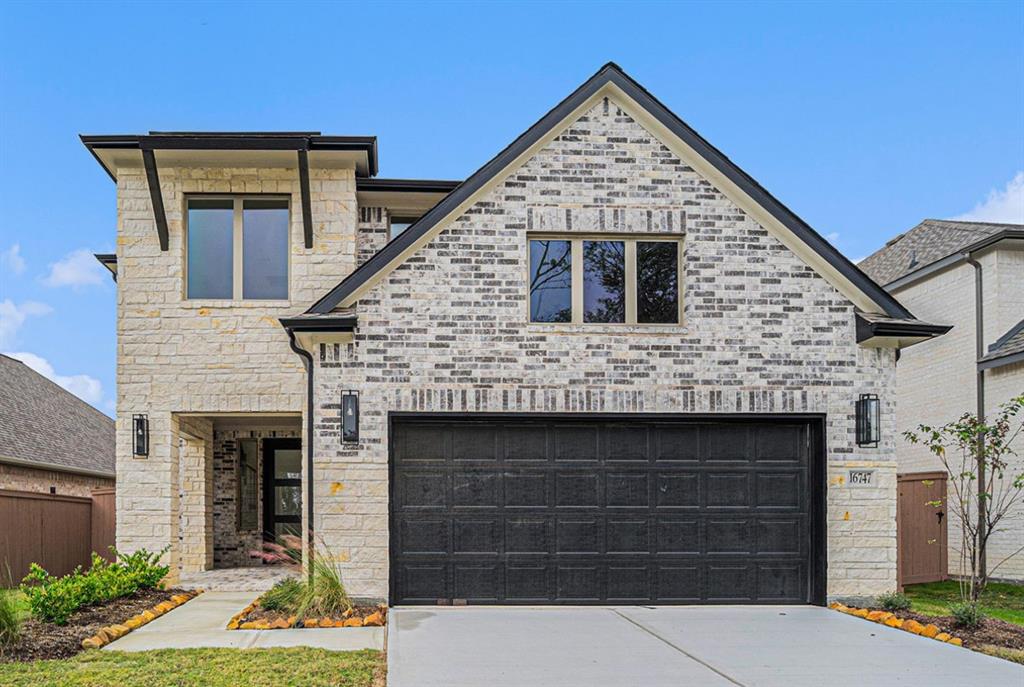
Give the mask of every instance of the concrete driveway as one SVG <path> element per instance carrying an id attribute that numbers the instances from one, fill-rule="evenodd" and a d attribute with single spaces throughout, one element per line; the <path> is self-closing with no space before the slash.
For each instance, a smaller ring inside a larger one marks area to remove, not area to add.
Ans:
<path id="1" fill-rule="evenodd" d="M 852 687 L 903 685 L 946 687 L 1007 687 L 1024 685 L 1024 667 L 821 608 L 813 607 L 731 607 L 499 608 L 392 608 L 388 624 L 388 687 L 668 687 L 723 686 Z"/>

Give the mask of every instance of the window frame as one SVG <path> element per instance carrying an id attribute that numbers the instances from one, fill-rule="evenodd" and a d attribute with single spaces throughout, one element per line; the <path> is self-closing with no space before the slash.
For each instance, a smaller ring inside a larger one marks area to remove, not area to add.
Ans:
<path id="1" fill-rule="evenodd" d="M 680 327 L 683 323 L 684 304 L 683 269 L 684 235 L 656 233 L 649 234 L 573 233 L 542 232 L 528 234 L 526 244 L 526 277 L 525 281 L 526 295 L 527 323 L 531 325 L 550 326 L 581 325 L 587 327 L 609 327 L 637 326 L 647 328 Z M 583 245 L 584 241 L 620 241 L 624 243 L 625 266 L 625 317 L 623 322 L 584 322 L 584 266 Z M 570 245 L 571 265 L 571 320 L 567 322 L 542 322 L 532 320 L 530 284 L 532 272 L 530 242 L 537 240 L 568 241 Z M 677 297 L 678 313 L 676 322 L 662 323 L 650 323 L 638 322 L 637 280 L 637 242 L 672 242 L 676 244 L 677 272 Z"/>
<path id="2" fill-rule="evenodd" d="M 233 303 L 238 302 L 267 303 L 290 303 L 292 293 L 291 288 L 292 260 L 291 252 L 292 238 L 292 200 L 289 194 L 233 194 L 211 193 L 191 193 L 184 196 L 182 217 L 183 231 L 183 273 L 182 290 L 184 300 L 195 302 Z M 233 217 L 232 228 L 232 298 L 220 298 L 190 297 L 188 290 L 189 244 L 188 239 L 189 203 L 193 199 L 231 201 Z M 278 200 L 286 203 L 288 212 L 287 227 L 286 262 L 286 275 L 287 295 L 283 298 L 244 298 L 244 200 Z"/>
<path id="3" fill-rule="evenodd" d="M 406 230 L 418 221 L 419 217 L 408 215 L 398 214 L 392 215 L 389 211 L 388 215 L 387 236 L 387 241 L 394 240 L 398 235 L 393 234 L 392 227 L 393 224 L 408 224 L 409 226 Z"/>

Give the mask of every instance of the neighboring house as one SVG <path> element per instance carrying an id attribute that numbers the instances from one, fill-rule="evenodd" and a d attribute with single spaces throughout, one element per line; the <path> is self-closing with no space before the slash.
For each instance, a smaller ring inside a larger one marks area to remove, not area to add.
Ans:
<path id="1" fill-rule="evenodd" d="M 16 359 L 0 354 L 0 489 L 88 497 L 93 489 L 115 486 L 115 423 L 107 416 Z"/>
<path id="2" fill-rule="evenodd" d="M 462 183 L 377 179 L 376 139 L 301 133 L 168 133 L 83 137 L 83 142 L 117 184 L 117 257 L 102 256 L 118 280 L 118 547 L 168 550 L 176 572 L 248 565 L 263 533 L 303 532 L 307 523 L 342 569 L 351 594 L 403 603 L 822 603 L 827 596 L 873 594 L 895 588 L 895 350 L 947 330 L 921 321 L 617 67 L 610 63 Z M 880 397 L 880 442 L 861 448 L 855 440 L 855 404 L 863 393 Z M 149 445 L 133 446 L 135 430 Z"/>
<path id="3" fill-rule="evenodd" d="M 858 266 L 917 315 L 929 321 L 953 325 L 950 334 L 903 352 L 897 366 L 897 397 L 896 424 L 899 434 L 920 424 L 939 425 L 958 419 L 963 413 L 977 413 L 979 378 L 983 384 L 984 412 L 989 415 L 1010 398 L 1024 394 L 1024 225 L 936 220 L 925 220 L 861 262 Z M 991 540 L 987 560 L 991 568 L 1024 547 L 1024 503 L 1019 503 Z M 924 447 L 899 440 L 896 453 L 900 471 L 908 473 L 933 471 L 942 468 L 940 461 Z M 1024 580 L 1024 553 L 1017 553 L 994 572 L 995 577 Z M 959 573 L 960 538 L 958 524 L 950 522 L 948 567 L 951 574 Z M 1024 436 L 1014 446 L 1021 455 L 1010 462 L 1007 473 L 1019 475 L 1024 471 Z M 977 321 L 980 316 L 982 336 L 979 343 Z M 976 304 L 980 293 L 981 313 Z"/>

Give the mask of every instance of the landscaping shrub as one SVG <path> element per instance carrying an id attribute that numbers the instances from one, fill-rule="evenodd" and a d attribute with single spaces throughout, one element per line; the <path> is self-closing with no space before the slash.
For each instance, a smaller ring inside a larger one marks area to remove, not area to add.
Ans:
<path id="1" fill-rule="evenodd" d="M 112 564 L 94 553 L 90 568 L 84 571 L 80 566 L 70 574 L 59 578 L 51 575 L 38 564 L 31 564 L 29 573 L 22 582 L 21 588 L 28 599 L 32 614 L 35 618 L 63 625 L 72 613 L 80 607 L 129 595 L 141 588 L 154 588 L 169 570 L 169 566 L 161 566 L 156 563 L 166 550 L 153 554 L 142 550 L 130 555 L 123 555 L 113 550 L 117 560 Z"/>
<path id="2" fill-rule="evenodd" d="M 14 592 L 7 589 L 0 589 L 0 655 L 7 648 L 15 644 L 20 637 L 22 620 L 17 604 L 14 598 Z"/>
<path id="3" fill-rule="evenodd" d="M 958 603 L 950 606 L 950 612 L 956 624 L 961 627 L 974 628 L 978 626 L 986 617 L 976 604 L 970 603 Z"/>
<path id="4" fill-rule="evenodd" d="M 310 567 L 311 572 L 304 583 L 297 610 L 298 618 L 339 615 L 352 608 L 352 604 L 342 581 L 339 569 L 331 559 L 327 551 L 315 552 Z"/>
<path id="5" fill-rule="evenodd" d="M 904 611 L 911 609 L 911 602 L 907 596 L 899 592 L 888 592 L 879 596 L 877 600 L 880 607 L 888 612 Z"/>
<path id="6" fill-rule="evenodd" d="M 287 578 L 277 582 L 271 589 L 264 593 L 260 599 L 260 606 L 268 610 L 274 610 L 286 612 L 294 612 L 298 607 L 299 600 L 303 592 L 303 583 L 293 578 Z"/>

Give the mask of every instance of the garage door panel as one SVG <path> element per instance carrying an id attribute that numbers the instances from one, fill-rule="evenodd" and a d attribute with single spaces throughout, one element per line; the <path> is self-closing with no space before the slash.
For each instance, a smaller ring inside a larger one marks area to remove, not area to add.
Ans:
<path id="1" fill-rule="evenodd" d="M 504 418 L 492 421 L 397 421 L 392 434 L 392 600 L 396 603 L 436 603 L 438 599 L 464 599 L 469 603 L 637 603 L 806 603 L 810 594 L 811 535 L 808 425 L 788 422 L 777 428 L 769 421 L 597 421 Z"/>

